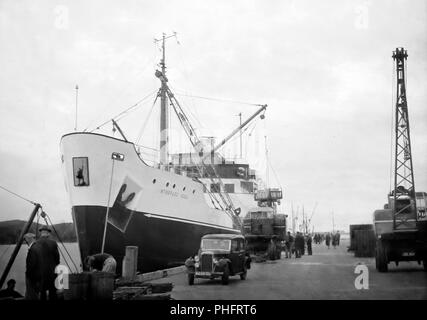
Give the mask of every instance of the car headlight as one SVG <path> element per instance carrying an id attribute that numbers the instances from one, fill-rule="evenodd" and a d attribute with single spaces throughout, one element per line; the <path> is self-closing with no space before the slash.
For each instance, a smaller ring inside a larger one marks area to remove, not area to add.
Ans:
<path id="1" fill-rule="evenodd" d="M 197 254 L 195 257 L 195 261 L 198 262 L 199 260 L 199 256 Z"/>
<path id="2" fill-rule="evenodd" d="M 195 268 L 199 268 L 199 263 L 197 261 L 195 264 Z"/>

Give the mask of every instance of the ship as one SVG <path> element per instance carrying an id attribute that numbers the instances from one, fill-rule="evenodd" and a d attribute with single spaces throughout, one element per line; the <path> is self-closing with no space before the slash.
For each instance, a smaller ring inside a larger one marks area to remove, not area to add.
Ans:
<path id="1" fill-rule="evenodd" d="M 118 263 L 118 272 L 120 272 L 126 246 L 138 246 L 138 272 L 142 273 L 182 265 L 186 259 L 196 253 L 202 236 L 212 233 L 242 234 L 242 221 L 240 217 L 254 204 L 254 193 L 257 189 L 257 179 L 255 171 L 246 163 L 227 160 L 217 152 L 226 142 L 260 114 L 263 119 L 267 105 L 259 105 L 260 109 L 250 117 L 217 145 L 209 148 L 200 140 L 176 98 L 169 88 L 166 74 L 165 54 L 164 46 L 167 38 L 164 34 L 162 40 L 163 56 L 160 63 L 161 70 L 156 70 L 155 76 L 162 82 L 156 98 L 160 96 L 160 162 L 155 165 L 149 165 L 144 159 L 135 143 L 128 141 L 117 122 L 113 119 L 112 124 L 121 133 L 121 138 L 93 132 L 71 132 L 61 137 L 60 146 L 62 168 L 82 261 L 89 255 L 104 252 L 113 255 Z M 168 154 L 168 109 L 171 105 L 196 152 L 193 153 Z"/>

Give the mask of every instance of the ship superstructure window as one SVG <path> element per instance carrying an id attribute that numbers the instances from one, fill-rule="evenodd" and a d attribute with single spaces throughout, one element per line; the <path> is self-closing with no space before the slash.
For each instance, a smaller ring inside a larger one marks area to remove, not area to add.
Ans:
<path id="1" fill-rule="evenodd" d="M 241 186 L 241 187 L 243 191 L 243 192 L 252 193 L 254 192 L 254 186 L 253 182 L 243 181 L 240 182 Z"/>
<path id="2" fill-rule="evenodd" d="M 210 189 L 211 193 L 219 193 L 220 191 L 220 184 L 218 183 L 212 183 Z"/>
<path id="3" fill-rule="evenodd" d="M 73 157 L 73 172 L 74 186 L 79 186 L 77 187 L 85 186 L 89 186 L 89 177 L 88 158 L 86 157 Z"/>
<path id="4" fill-rule="evenodd" d="M 225 184 L 224 186 L 225 192 L 230 193 L 234 193 L 235 191 L 235 185 L 233 184 Z"/>

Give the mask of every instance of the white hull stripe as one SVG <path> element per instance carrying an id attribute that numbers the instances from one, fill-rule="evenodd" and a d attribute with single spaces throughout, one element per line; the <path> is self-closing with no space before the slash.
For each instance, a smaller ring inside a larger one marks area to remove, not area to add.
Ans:
<path id="1" fill-rule="evenodd" d="M 178 218 L 167 216 L 156 214 L 147 213 L 143 213 L 145 217 L 150 218 L 152 217 L 167 220 L 176 221 L 185 223 L 201 225 L 202 226 L 212 227 L 227 230 L 239 232 L 239 230 L 237 229 L 225 227 L 223 226 L 206 223 L 196 221 L 187 219 Z"/>

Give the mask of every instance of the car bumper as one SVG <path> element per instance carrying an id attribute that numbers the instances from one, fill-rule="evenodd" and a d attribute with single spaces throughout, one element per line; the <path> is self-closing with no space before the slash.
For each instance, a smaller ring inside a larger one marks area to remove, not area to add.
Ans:
<path id="1" fill-rule="evenodd" d="M 223 274 L 223 272 L 219 271 L 212 272 L 208 272 L 196 271 L 195 273 L 195 277 L 200 278 L 206 278 L 208 279 L 217 277 L 221 277 Z"/>

